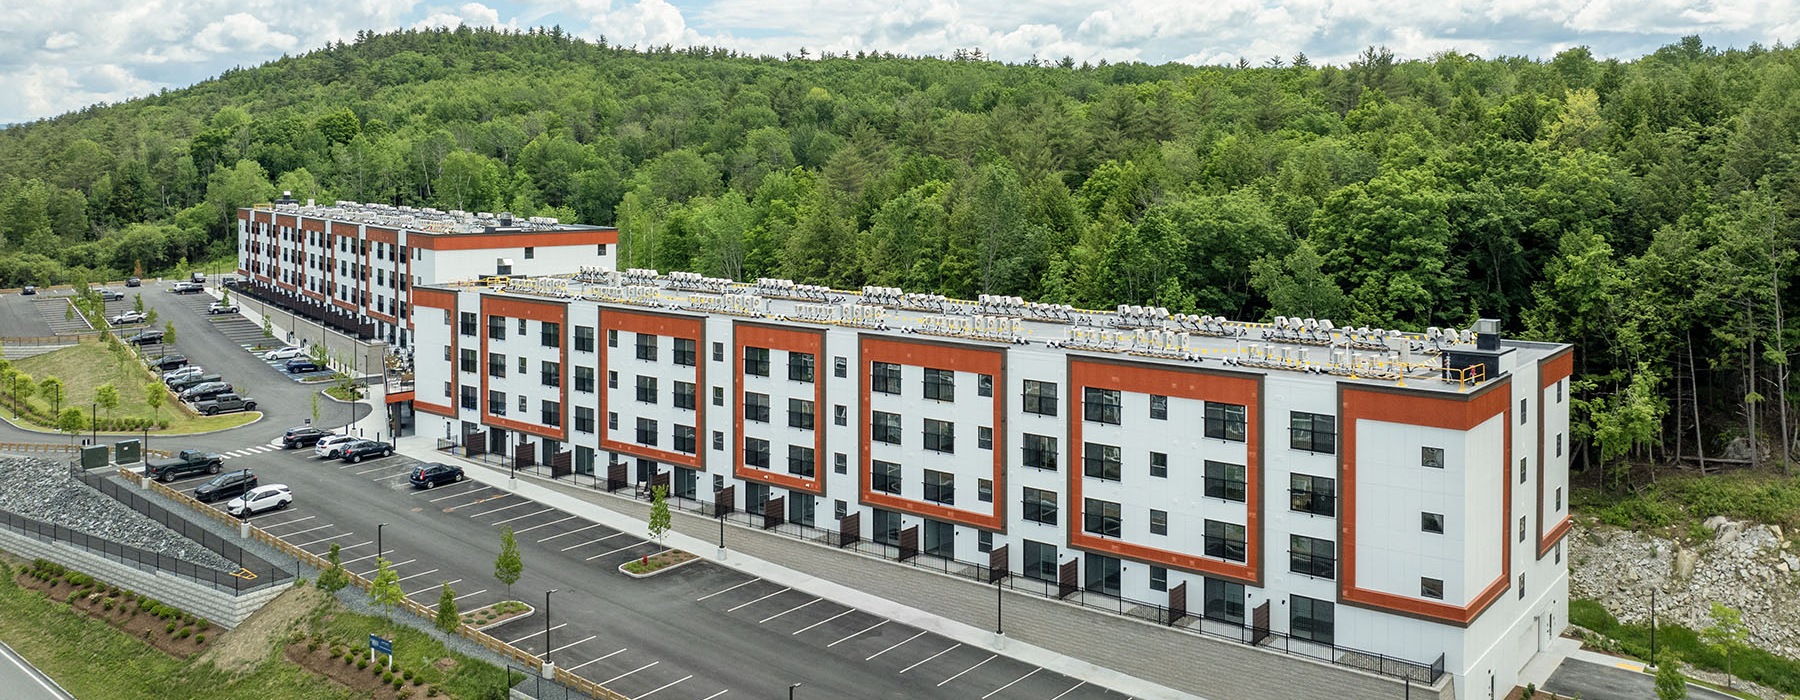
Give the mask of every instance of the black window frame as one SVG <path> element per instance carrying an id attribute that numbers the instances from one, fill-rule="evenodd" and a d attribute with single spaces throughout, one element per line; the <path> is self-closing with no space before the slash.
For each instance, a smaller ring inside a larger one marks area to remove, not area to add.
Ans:
<path id="1" fill-rule="evenodd" d="M 595 380 L 594 368 L 577 364 L 573 369 L 573 388 L 578 392 L 594 393 L 595 389 Z"/>
<path id="2" fill-rule="evenodd" d="M 1083 532 L 1104 537 L 1120 538 L 1122 534 L 1122 507 L 1120 503 L 1091 498 L 1083 498 Z"/>
<path id="3" fill-rule="evenodd" d="M 1421 466 L 1425 468 L 1444 469 L 1445 465 L 1446 454 L 1444 448 L 1428 446 L 1421 446 Z"/>
<path id="4" fill-rule="evenodd" d="M 637 375 L 635 379 L 635 398 L 637 402 L 655 405 L 659 402 L 659 382 L 658 377 L 647 375 Z"/>
<path id="5" fill-rule="evenodd" d="M 595 348 L 595 329 L 592 327 L 578 325 L 574 327 L 573 349 L 578 352 L 594 352 Z"/>
<path id="6" fill-rule="evenodd" d="M 923 484 L 924 501 L 946 505 L 955 505 L 955 476 L 953 472 L 924 469 Z"/>
<path id="7" fill-rule="evenodd" d="M 746 466 L 765 470 L 769 469 L 770 451 L 770 442 L 765 439 L 747 436 L 743 439 L 743 461 Z"/>
<path id="8" fill-rule="evenodd" d="M 871 471 L 870 487 L 872 491 L 897 495 L 901 493 L 903 482 L 903 469 L 900 464 L 881 460 L 871 460 Z"/>
<path id="9" fill-rule="evenodd" d="M 1299 411 L 1290 411 L 1290 448 L 1294 450 L 1322 454 L 1335 454 L 1337 433 L 1335 416 Z"/>
<path id="10" fill-rule="evenodd" d="M 757 392 L 745 391 L 743 397 L 743 415 L 745 420 L 762 423 L 769 423 L 771 418 L 770 399 L 769 395 Z"/>
<path id="11" fill-rule="evenodd" d="M 747 376 L 770 377 L 770 349 L 752 346 L 745 346 L 743 350 L 743 373 Z"/>
<path id="12" fill-rule="evenodd" d="M 1149 453 L 1149 475 L 1153 478 L 1167 478 L 1168 474 L 1168 457 L 1167 453 L 1153 451 Z"/>
<path id="13" fill-rule="evenodd" d="M 788 445 L 788 473 L 810 479 L 816 475 L 817 466 L 815 448 L 801 445 Z"/>
<path id="14" fill-rule="evenodd" d="M 1444 515 L 1440 513 L 1421 511 L 1420 516 L 1421 528 L 1421 532 L 1429 534 L 1444 534 L 1446 529 Z"/>
<path id="15" fill-rule="evenodd" d="M 924 450 L 946 454 L 955 454 L 955 425 L 954 421 L 948 421 L 926 418 L 923 422 L 923 444 Z"/>
<path id="16" fill-rule="evenodd" d="M 1168 511 L 1157 509 L 1149 509 L 1149 532 L 1153 535 L 1166 536 L 1168 533 Z"/>
<path id="17" fill-rule="evenodd" d="M 574 409 L 573 423 L 575 432 L 592 433 L 596 432 L 596 419 L 595 410 L 590 407 L 576 405 Z"/>
<path id="18" fill-rule="evenodd" d="M 675 337 L 673 341 L 673 360 L 675 365 L 691 367 L 697 366 L 697 340 L 689 338 Z"/>
<path id="19" fill-rule="evenodd" d="M 1214 439 L 1219 439 L 1234 442 L 1245 442 L 1247 434 L 1247 406 L 1221 402 L 1207 401 L 1203 410 L 1204 437 Z"/>
<path id="20" fill-rule="evenodd" d="M 1290 534 L 1290 572 L 1323 579 L 1335 579 L 1336 550 L 1334 541 L 1298 534 Z"/>
<path id="21" fill-rule="evenodd" d="M 1207 519 L 1203 526 L 1204 555 L 1228 561 L 1244 562 L 1246 554 L 1245 526 L 1237 524 Z"/>
<path id="22" fill-rule="evenodd" d="M 1110 481 L 1122 481 L 1122 450 L 1116 446 L 1093 442 L 1083 442 L 1083 476 Z"/>
<path id="23" fill-rule="evenodd" d="M 1055 472 L 1059 469 L 1059 439 L 1055 436 L 1048 436 L 1025 433 L 1021 441 L 1022 457 L 1021 462 L 1023 467 Z"/>
<path id="24" fill-rule="evenodd" d="M 697 384 L 674 379 L 671 391 L 673 404 L 677 409 L 696 410 L 697 404 Z"/>
<path id="25" fill-rule="evenodd" d="M 900 414 L 882 411 L 871 411 L 871 439 L 875 442 L 894 445 L 901 445 L 903 440 L 902 419 Z"/>
<path id="26" fill-rule="evenodd" d="M 923 397 L 929 400 L 948 402 L 955 402 L 955 371 L 924 367 L 923 374 Z"/>
<path id="27" fill-rule="evenodd" d="M 877 362 L 871 362 L 870 382 L 871 392 L 892 395 L 901 395 L 903 390 L 902 385 L 902 372 L 901 365 L 893 363 Z"/>
<path id="28" fill-rule="evenodd" d="M 561 348 L 561 332 L 560 323 L 556 322 L 540 322 L 540 346 L 548 348 Z"/>
<path id="29" fill-rule="evenodd" d="M 1023 487 L 1022 502 L 1022 516 L 1026 521 L 1055 526 L 1059 525 L 1059 494 L 1056 490 L 1044 489 L 1037 489 L 1029 486 Z"/>
<path id="30" fill-rule="evenodd" d="M 1025 413 L 1053 417 L 1058 416 L 1059 406 L 1059 385 L 1055 382 L 1026 379 L 1023 384 L 1022 397 L 1022 409 Z"/>
<path id="31" fill-rule="evenodd" d="M 688 454 L 697 454 L 697 432 L 694 426 L 675 424 L 672 428 L 672 446 L 676 452 Z"/>
<path id="32" fill-rule="evenodd" d="M 634 339 L 635 356 L 638 360 L 654 362 L 658 360 L 658 342 L 659 336 L 652 334 L 636 333 Z"/>
<path id="33" fill-rule="evenodd" d="M 660 425 L 655 419 L 644 417 L 636 418 L 635 439 L 638 444 L 649 446 L 658 446 Z"/>
<path id="34" fill-rule="evenodd" d="M 1153 420 L 1168 420 L 1168 396 L 1151 394 L 1149 398 L 1149 418 Z"/>
<path id="35" fill-rule="evenodd" d="M 1330 646 L 1335 644 L 1335 605 L 1331 602 L 1298 595 L 1290 594 L 1290 615 L 1289 634 L 1294 638 Z"/>
<path id="36" fill-rule="evenodd" d="M 1336 517 L 1336 481 L 1334 477 L 1330 477 L 1295 473 L 1290 475 L 1290 511 L 1302 512 L 1325 517 Z"/>
<path id="37" fill-rule="evenodd" d="M 811 353 L 788 351 L 788 380 L 793 381 L 811 383 L 815 381 L 816 367 L 816 356 Z"/>
<path id="38" fill-rule="evenodd" d="M 1245 502 L 1247 495 L 1247 470 L 1245 466 L 1216 460 L 1205 460 L 1203 464 L 1204 474 L 1204 493 L 1208 497 L 1237 502 Z"/>
<path id="39" fill-rule="evenodd" d="M 1083 421 L 1111 425 L 1122 425 L 1122 394 L 1121 390 L 1093 387 L 1083 387 Z"/>
<path id="40" fill-rule="evenodd" d="M 815 429 L 816 416 L 814 401 L 790 397 L 788 403 L 788 427 L 811 431 Z"/>

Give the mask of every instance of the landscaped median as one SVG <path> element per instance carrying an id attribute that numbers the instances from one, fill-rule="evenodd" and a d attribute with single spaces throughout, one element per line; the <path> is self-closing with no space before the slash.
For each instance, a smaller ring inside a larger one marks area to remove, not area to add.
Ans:
<path id="1" fill-rule="evenodd" d="M 41 429 L 74 433 L 138 434 L 146 430 L 158 435 L 206 433 L 245 425 L 260 419 L 261 413 L 252 411 L 211 416 L 196 415 L 161 386 L 161 379 L 122 345 L 101 341 L 82 343 L 40 355 L 0 364 L 0 409 L 13 414 L 16 404 L 17 422 Z M 71 409 L 77 411 L 74 423 L 65 420 Z M 158 393 L 154 405 L 149 396 Z"/>

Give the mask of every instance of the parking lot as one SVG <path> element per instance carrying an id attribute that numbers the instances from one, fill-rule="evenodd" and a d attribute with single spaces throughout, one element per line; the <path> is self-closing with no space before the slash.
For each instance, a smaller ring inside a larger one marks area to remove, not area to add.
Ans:
<path id="1" fill-rule="evenodd" d="M 548 635 L 541 609 L 483 630 L 535 655 L 548 651 L 556 665 L 626 696 L 703 700 L 728 694 L 758 696 L 766 689 L 744 683 L 711 659 L 700 664 L 684 628 L 716 639 L 738 639 L 804 669 L 842 669 L 831 679 L 797 673 L 795 677 L 815 687 L 835 683 L 851 697 L 1037 699 L 1125 697 L 1108 690 L 864 611 L 751 577 L 707 561 L 698 561 L 641 582 L 617 572 L 619 564 L 660 550 L 655 543 L 471 479 L 430 489 L 413 489 L 406 478 L 418 461 L 399 455 L 356 464 L 314 458 L 310 449 L 283 450 L 272 442 L 228 451 L 225 470 L 252 467 L 263 484 L 286 483 L 296 495 L 291 507 L 250 516 L 254 524 L 307 551 L 323 556 L 337 544 L 346 569 L 367 577 L 376 573 L 377 540 L 408 597 L 426 606 L 435 606 L 443 583 L 450 583 L 464 612 L 512 598 L 541 608 L 542 586 L 515 585 L 511 594 L 491 575 L 501 527 L 512 527 L 528 572 L 560 577 Z M 653 628 L 627 635 L 615 618 L 624 609 L 657 621 Z M 190 490 L 211 477 L 201 476 L 170 484 Z"/>

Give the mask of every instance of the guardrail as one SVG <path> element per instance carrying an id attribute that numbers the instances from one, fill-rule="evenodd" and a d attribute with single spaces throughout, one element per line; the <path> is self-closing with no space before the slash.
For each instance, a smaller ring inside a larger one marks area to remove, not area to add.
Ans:
<path id="1" fill-rule="evenodd" d="M 48 443 L 30 443 L 0 442 L 0 452 L 25 453 L 79 453 L 82 446 L 76 445 Z M 143 450 L 146 455 L 166 458 L 173 455 L 167 450 Z"/>

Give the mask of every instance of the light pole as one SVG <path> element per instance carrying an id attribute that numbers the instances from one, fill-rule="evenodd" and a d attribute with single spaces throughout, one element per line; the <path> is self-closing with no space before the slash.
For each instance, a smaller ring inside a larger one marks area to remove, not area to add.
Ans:
<path id="1" fill-rule="evenodd" d="M 382 539 L 382 530 L 388 524 L 384 522 L 378 524 L 377 543 L 377 551 L 376 556 L 378 560 L 378 563 L 383 554 Z"/>
<path id="2" fill-rule="evenodd" d="M 545 592 L 545 641 L 546 649 L 543 655 L 543 661 L 545 665 L 551 665 L 550 653 L 552 648 L 550 635 L 551 631 L 550 603 L 551 599 L 551 594 L 557 592 L 559 589 L 550 589 Z"/>
<path id="3" fill-rule="evenodd" d="M 792 683 L 788 688 L 788 694 L 789 700 L 794 700 L 795 696 L 795 691 L 797 688 L 802 686 L 802 683 Z"/>
<path id="4" fill-rule="evenodd" d="M 1004 636 L 1003 625 L 1003 593 L 1002 578 L 995 578 L 996 592 L 996 635 Z"/>
<path id="5" fill-rule="evenodd" d="M 97 444 L 97 401 L 94 401 L 90 411 L 91 443 Z"/>

